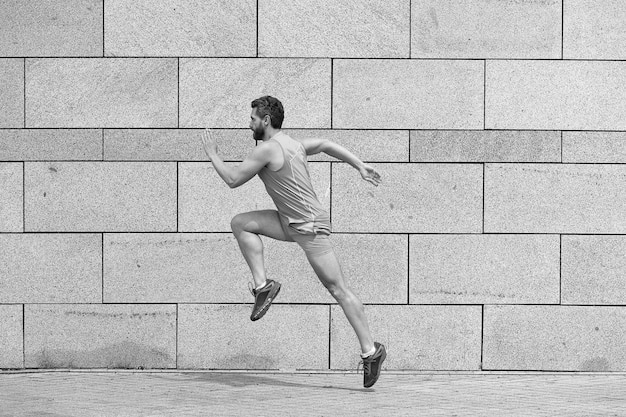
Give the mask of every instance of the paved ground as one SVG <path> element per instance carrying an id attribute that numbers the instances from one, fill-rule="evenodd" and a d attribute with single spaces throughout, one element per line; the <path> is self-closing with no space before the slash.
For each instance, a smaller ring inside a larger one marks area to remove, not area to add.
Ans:
<path id="1" fill-rule="evenodd" d="M 548 373 L 440 373 L 384 373 L 373 389 L 362 389 L 362 376 L 354 373 L 311 373 L 136 371 L 73 371 L 0 372 L 0 416 L 218 416 L 243 415 L 266 416 L 335 416 L 364 415 L 387 416 L 395 415 L 432 416 L 626 416 L 626 373 L 596 374 Z"/>

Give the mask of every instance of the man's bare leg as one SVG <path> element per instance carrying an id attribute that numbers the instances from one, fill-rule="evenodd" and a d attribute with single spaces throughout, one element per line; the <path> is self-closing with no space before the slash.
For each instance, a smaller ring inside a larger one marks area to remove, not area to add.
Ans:
<path id="1" fill-rule="evenodd" d="M 342 308 L 349 322 L 353 328 L 358 338 L 363 353 L 370 353 L 374 347 L 374 344 L 362 303 L 352 292 L 346 285 L 340 265 L 334 252 L 332 251 L 325 254 L 309 257 L 308 259 L 315 272 L 320 280 L 339 304 Z"/>
<path id="2" fill-rule="evenodd" d="M 264 284 L 266 280 L 266 276 L 264 262 L 263 243 L 259 235 L 267 236 L 282 241 L 290 240 L 285 234 L 283 230 L 276 210 L 262 210 L 238 214 L 231 221 L 231 228 L 243 255 L 251 271 L 255 285 L 257 288 Z"/>

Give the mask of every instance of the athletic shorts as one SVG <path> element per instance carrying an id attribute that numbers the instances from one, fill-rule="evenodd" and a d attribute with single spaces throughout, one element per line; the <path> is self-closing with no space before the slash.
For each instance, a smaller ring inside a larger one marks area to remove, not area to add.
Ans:
<path id="1" fill-rule="evenodd" d="M 318 256 L 326 254 L 333 250 L 329 237 L 331 233 L 331 227 L 329 219 L 323 219 L 319 221 L 299 224 L 290 224 L 286 216 L 279 214 L 281 225 L 284 232 L 287 237 L 288 241 L 294 241 L 303 249 L 307 257 Z"/>

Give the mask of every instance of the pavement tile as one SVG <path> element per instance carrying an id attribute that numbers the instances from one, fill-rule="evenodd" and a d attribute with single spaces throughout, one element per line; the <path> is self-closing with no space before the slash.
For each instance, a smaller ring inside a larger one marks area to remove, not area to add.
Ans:
<path id="1" fill-rule="evenodd" d="M 361 387 L 362 376 L 353 373 L 186 372 L 72 372 L 0 373 L 0 416 L 200 416 L 213 415 L 228 416 L 253 414 L 259 416 L 281 415 L 292 416 L 368 415 L 419 416 L 622 416 L 626 414 L 626 374 L 516 373 L 385 373 L 371 390 Z"/>

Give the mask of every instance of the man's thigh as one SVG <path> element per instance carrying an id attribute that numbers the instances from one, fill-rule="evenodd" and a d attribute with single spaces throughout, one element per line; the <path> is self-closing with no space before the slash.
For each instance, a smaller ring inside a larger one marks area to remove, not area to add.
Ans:
<path id="1" fill-rule="evenodd" d="M 320 280 L 326 288 L 340 287 L 341 288 L 345 287 L 345 283 L 343 274 L 341 267 L 333 249 L 317 255 L 311 256 L 307 256 L 309 262 Z"/>
<path id="2" fill-rule="evenodd" d="M 286 232 L 285 229 L 286 226 L 276 210 L 259 210 L 239 214 L 234 217 L 232 221 L 233 225 L 240 227 L 245 231 L 270 237 L 277 240 L 286 241 L 294 241 Z"/>

